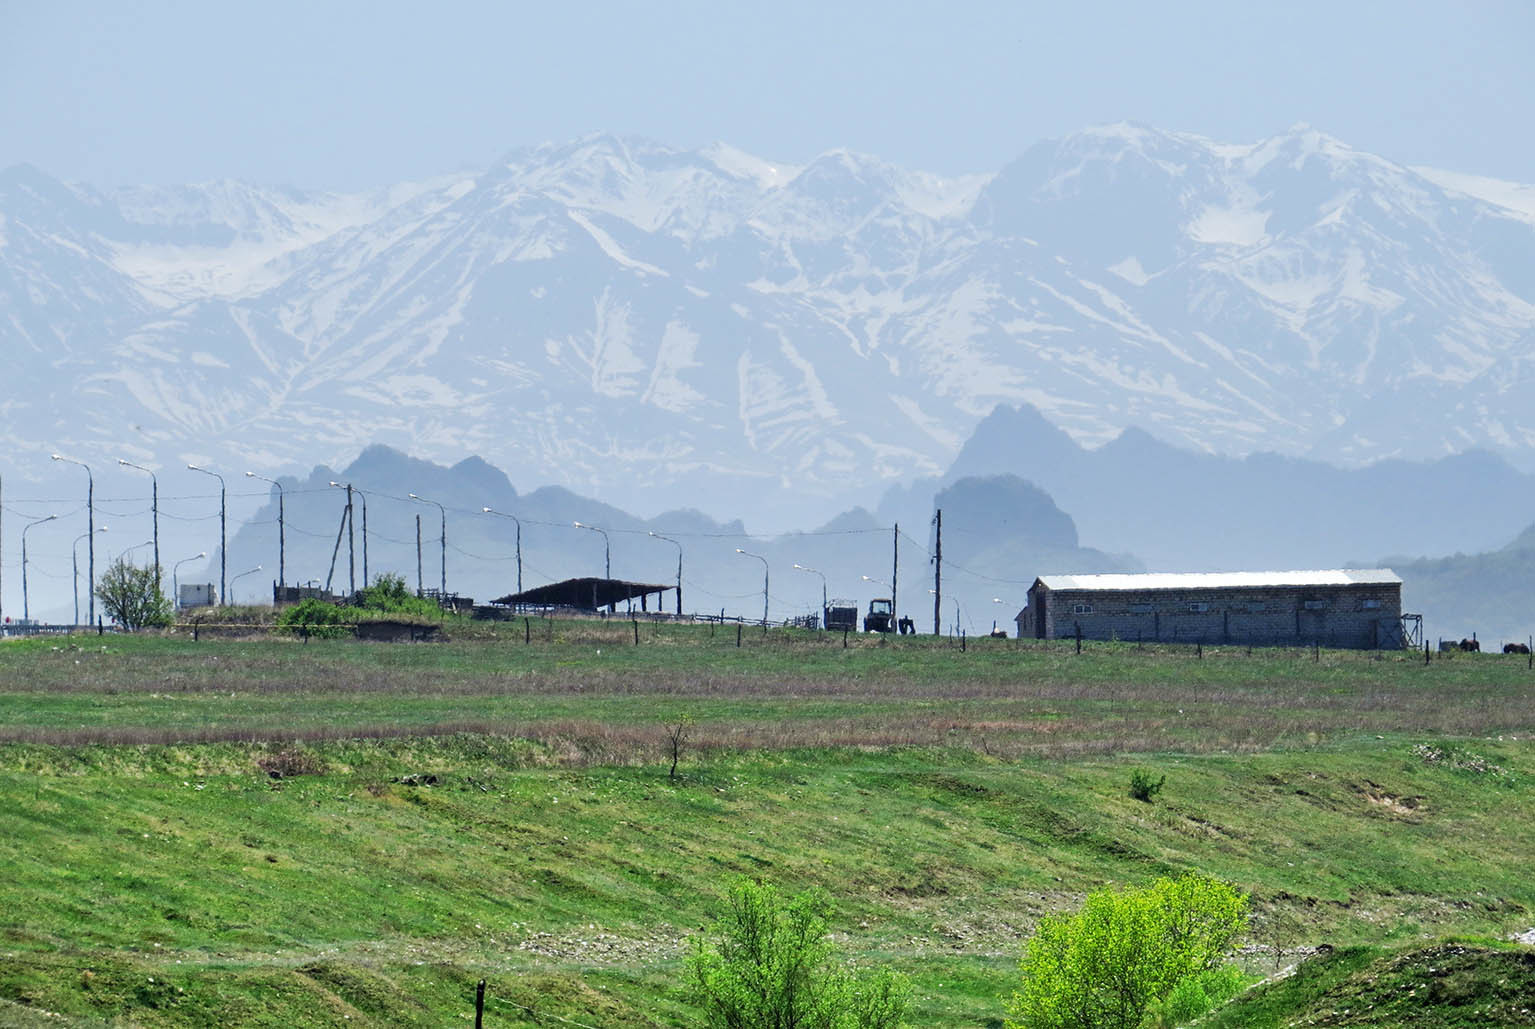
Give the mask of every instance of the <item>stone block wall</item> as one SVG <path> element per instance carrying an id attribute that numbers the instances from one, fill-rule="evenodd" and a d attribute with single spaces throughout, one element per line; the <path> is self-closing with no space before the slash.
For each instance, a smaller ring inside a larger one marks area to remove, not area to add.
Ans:
<path id="1" fill-rule="evenodd" d="M 1029 604 L 1020 615 L 1021 636 L 1037 637 L 1037 605 L 1044 605 L 1044 638 L 1071 638 L 1080 630 L 1083 639 L 1217 644 L 1306 645 L 1363 649 L 1400 648 L 1400 583 L 1301 587 L 1292 586 L 1150 590 L 1031 590 Z"/>

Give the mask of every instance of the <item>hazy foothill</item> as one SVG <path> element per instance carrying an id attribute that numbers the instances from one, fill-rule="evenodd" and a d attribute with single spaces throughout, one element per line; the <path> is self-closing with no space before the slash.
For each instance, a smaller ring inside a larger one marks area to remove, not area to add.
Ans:
<path id="1" fill-rule="evenodd" d="M 1535 15 L 1517 5 L 1255 5 L 724 5 L 268 4 L 256 9 L 147 3 L 0 7 L 0 254 L 0 1028 L 570 1026 L 576 1029 L 1118 1029 L 1535 1026 L 1535 656 L 1535 200 L 1527 119 Z"/>

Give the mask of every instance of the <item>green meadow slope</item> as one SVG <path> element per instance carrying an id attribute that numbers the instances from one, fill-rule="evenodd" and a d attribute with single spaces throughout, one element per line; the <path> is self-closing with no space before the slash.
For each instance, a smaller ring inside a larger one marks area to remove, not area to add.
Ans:
<path id="1" fill-rule="evenodd" d="M 0 1024 L 191 1026 L 470 1025 L 475 981 L 489 979 L 491 1025 L 694 1026 L 698 1020 L 676 988 L 687 938 L 709 922 L 733 876 L 754 875 L 791 890 L 820 885 L 838 899 L 837 940 L 854 961 L 899 967 L 917 986 L 913 1026 L 1000 1026 L 1022 941 L 1041 914 L 1075 906 L 1090 889 L 1194 868 L 1251 890 L 1256 918 L 1242 959 L 1256 978 L 1322 943 L 1338 949 L 1235 1005 L 1267 996 L 1284 1025 L 1355 980 L 1342 976 L 1303 996 L 1292 991 L 1316 970 L 1406 960 L 1449 936 L 1500 939 L 1535 925 L 1529 726 L 1534 678 L 1523 663 L 1487 655 L 1442 661 L 1332 653 L 1039 648 L 989 640 L 961 651 L 941 643 L 761 635 L 643 627 L 636 646 L 629 624 L 535 626 L 530 630 L 427 647 L 148 638 L 0 646 L 0 909 Z M 675 780 L 666 775 L 665 724 L 686 714 L 695 722 Z M 1154 805 L 1131 800 L 1125 787 L 1137 767 L 1168 777 Z M 1529 951 L 1470 945 L 1458 960 L 1493 971 Z"/>

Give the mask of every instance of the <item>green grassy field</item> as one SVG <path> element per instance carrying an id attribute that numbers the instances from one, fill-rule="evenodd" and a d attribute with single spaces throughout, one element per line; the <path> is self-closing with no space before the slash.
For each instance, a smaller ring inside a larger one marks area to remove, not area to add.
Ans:
<path id="1" fill-rule="evenodd" d="M 470 1025 L 474 981 L 490 980 L 489 1025 L 548 1025 L 552 1015 L 599 1027 L 697 1025 L 675 987 L 686 937 L 708 923 L 733 875 L 755 875 L 790 890 L 822 885 L 839 901 L 838 940 L 855 961 L 898 966 L 917 984 L 913 1026 L 1000 1026 L 1022 939 L 1040 914 L 1074 906 L 1089 889 L 1193 868 L 1252 891 L 1256 918 L 1242 960 L 1257 977 L 1322 942 L 1340 949 L 1309 969 L 1361 963 L 1308 989 L 1299 977 L 1262 995 L 1280 1025 L 1333 989 L 1364 989 L 1348 976 L 1453 935 L 1497 939 L 1535 924 L 1531 727 L 1535 679 L 1523 662 L 1490 655 L 1422 664 L 1422 656 L 1230 649 L 1038 646 L 1002 641 L 871 640 L 796 634 L 672 627 L 605 622 L 538 622 L 466 629 L 441 646 L 105 636 L 0 646 L 0 1025 Z M 665 724 L 686 714 L 696 722 L 675 782 L 667 777 Z M 1151 805 L 1128 797 L 1129 772 L 1140 767 L 1168 778 Z"/>

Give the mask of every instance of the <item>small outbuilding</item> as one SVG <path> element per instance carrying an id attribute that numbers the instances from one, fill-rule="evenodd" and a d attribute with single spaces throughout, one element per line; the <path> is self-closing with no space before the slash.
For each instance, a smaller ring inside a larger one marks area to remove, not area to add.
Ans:
<path id="1" fill-rule="evenodd" d="M 1084 639 L 1268 645 L 1311 645 L 1359 649 L 1401 649 L 1405 644 L 1401 605 L 1401 579 L 1388 568 L 1257 572 L 1048 575 L 1037 578 L 1028 593 L 1028 604 L 1016 617 L 1019 638 L 1050 639 L 1080 637 Z"/>

